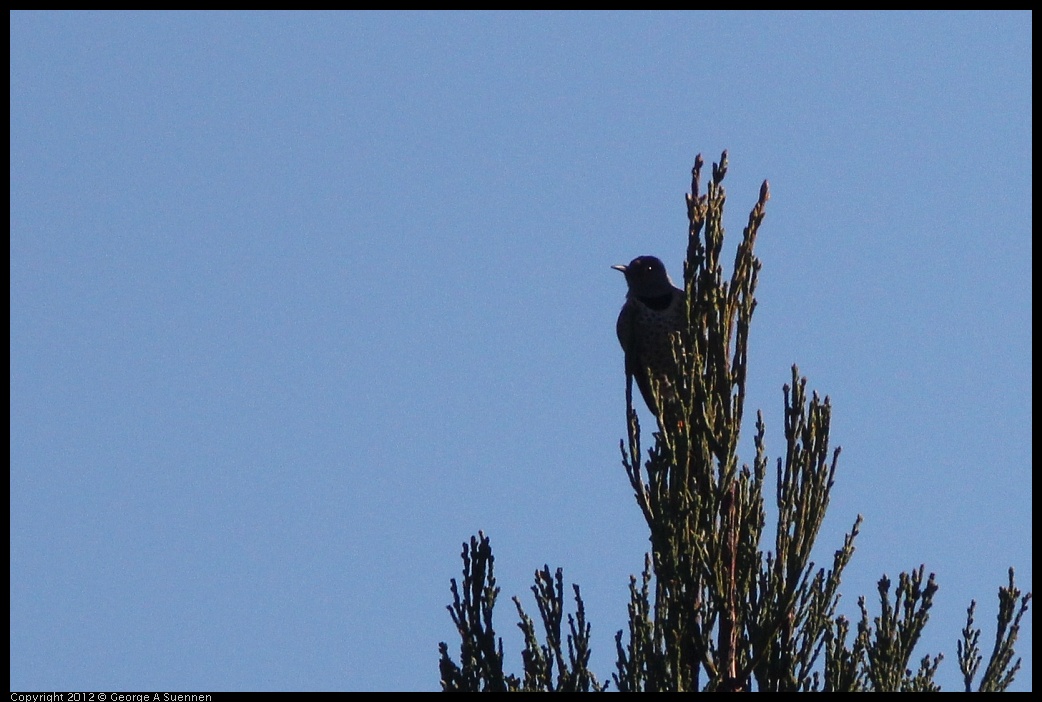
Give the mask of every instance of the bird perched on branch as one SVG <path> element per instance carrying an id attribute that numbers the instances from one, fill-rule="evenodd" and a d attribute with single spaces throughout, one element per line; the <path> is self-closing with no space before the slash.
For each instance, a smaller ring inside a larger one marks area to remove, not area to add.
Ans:
<path id="1" fill-rule="evenodd" d="M 680 330 L 685 319 L 684 291 L 674 286 L 661 260 L 653 256 L 639 256 L 626 265 L 611 266 L 624 274 L 629 290 L 617 321 L 617 335 L 625 355 L 625 368 L 628 377 L 634 378 L 645 402 L 652 413 L 658 416 L 658 410 L 652 390 L 652 378 L 658 384 L 660 395 L 669 392 L 671 380 L 676 375 L 670 334 Z"/>

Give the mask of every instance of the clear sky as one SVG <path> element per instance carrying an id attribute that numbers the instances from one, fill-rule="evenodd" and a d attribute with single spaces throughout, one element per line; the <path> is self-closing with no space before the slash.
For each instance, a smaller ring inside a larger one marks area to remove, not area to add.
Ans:
<path id="1" fill-rule="evenodd" d="M 945 653 L 938 679 L 947 690 L 960 688 L 955 644 L 973 598 L 986 647 L 993 638 L 997 591 L 1013 565 L 1021 588 L 1031 589 L 1031 15 L 1027 13 L 15 13 L 11 14 L 11 687 L 18 690 L 433 690 L 439 687 L 437 644 L 459 645 L 446 607 L 462 543 L 480 529 L 491 536 L 502 595 L 497 622 L 513 672 L 522 670 L 513 594 L 535 615 L 530 576 L 545 562 L 582 586 L 593 631 L 593 668 L 603 680 L 614 671 L 614 633 L 625 626 L 628 576 L 640 571 L 648 534 L 620 463 L 618 443 L 625 433 L 622 358 L 613 327 L 626 287 L 611 265 L 654 253 L 679 281 L 687 229 L 683 199 L 696 153 L 711 163 L 729 149 L 727 251 L 733 251 L 763 178 L 773 192 L 756 250 L 763 263 L 752 333 L 747 418 L 763 408 L 772 463 L 782 448 L 782 391 L 793 362 L 834 405 L 832 441 L 843 448 L 832 504 L 815 553 L 826 566 L 859 512 L 866 520 L 842 589 L 841 612 L 855 618 L 860 594 L 877 610 L 875 582 L 925 564 L 941 587 L 917 656 Z M 1015 689 L 1031 689 L 1031 614 L 1017 646 L 1025 661 Z M 743 461 L 751 461 L 751 424 L 743 434 Z"/>

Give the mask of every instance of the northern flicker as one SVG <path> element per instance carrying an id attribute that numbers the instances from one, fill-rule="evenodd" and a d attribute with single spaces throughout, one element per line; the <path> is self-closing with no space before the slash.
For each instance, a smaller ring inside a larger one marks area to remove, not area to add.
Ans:
<path id="1" fill-rule="evenodd" d="M 651 379 L 656 378 L 660 394 L 667 393 L 675 370 L 670 333 L 678 331 L 685 321 L 684 291 L 674 286 L 661 260 L 652 256 L 639 256 L 626 265 L 611 266 L 624 274 L 629 290 L 617 321 L 617 336 L 624 352 L 626 374 L 634 378 L 648 408 L 657 416 L 658 412 L 652 390 Z"/>

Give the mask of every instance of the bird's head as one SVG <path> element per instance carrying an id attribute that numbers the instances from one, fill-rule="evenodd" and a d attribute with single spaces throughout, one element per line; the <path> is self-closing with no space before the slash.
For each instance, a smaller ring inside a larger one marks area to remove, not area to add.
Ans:
<path id="1" fill-rule="evenodd" d="M 634 259 L 627 265 L 613 265 L 613 269 L 618 270 L 624 274 L 630 294 L 639 298 L 653 298 L 671 293 L 674 287 L 661 260 L 653 256 L 641 256 Z"/>

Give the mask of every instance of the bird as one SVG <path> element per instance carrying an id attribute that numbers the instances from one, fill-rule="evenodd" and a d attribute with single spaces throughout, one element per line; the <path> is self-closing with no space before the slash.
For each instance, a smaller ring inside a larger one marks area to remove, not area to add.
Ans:
<path id="1" fill-rule="evenodd" d="M 673 284 L 661 259 L 646 255 L 635 258 L 627 265 L 611 266 L 624 274 L 628 288 L 626 299 L 618 317 L 616 328 L 617 336 L 624 353 L 626 375 L 635 379 L 645 403 L 654 415 L 660 416 L 652 389 L 652 378 L 658 385 L 660 395 L 666 395 L 676 371 L 670 334 L 680 331 L 685 319 L 685 293 Z"/>

